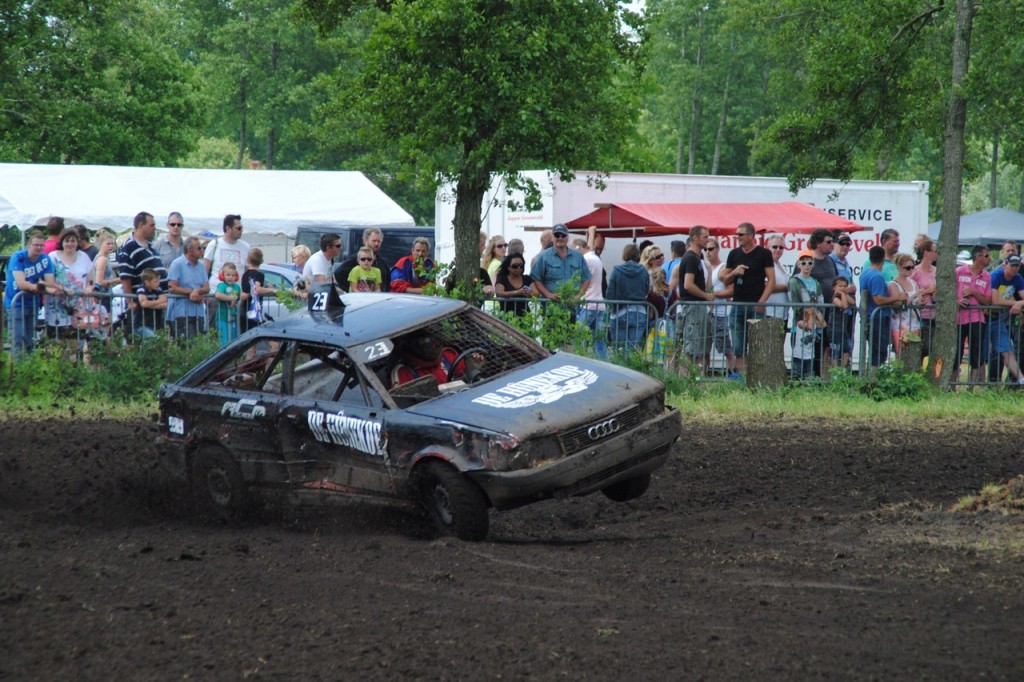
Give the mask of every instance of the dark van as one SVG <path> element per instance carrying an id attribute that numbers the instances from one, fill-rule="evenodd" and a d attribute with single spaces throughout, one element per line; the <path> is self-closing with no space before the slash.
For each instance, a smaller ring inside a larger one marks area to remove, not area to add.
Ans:
<path id="1" fill-rule="evenodd" d="M 383 237 L 380 253 L 386 262 L 392 265 L 405 256 L 410 255 L 414 239 L 421 237 L 428 239 L 430 246 L 430 256 L 434 258 L 435 232 L 433 227 L 380 227 Z M 356 253 L 363 243 L 363 233 L 365 228 L 348 226 L 344 227 L 318 226 L 298 226 L 296 236 L 296 244 L 305 244 L 313 254 L 320 250 L 320 239 L 323 234 L 335 233 L 341 236 L 343 250 L 341 255 L 335 258 L 335 264 L 340 263 Z"/>

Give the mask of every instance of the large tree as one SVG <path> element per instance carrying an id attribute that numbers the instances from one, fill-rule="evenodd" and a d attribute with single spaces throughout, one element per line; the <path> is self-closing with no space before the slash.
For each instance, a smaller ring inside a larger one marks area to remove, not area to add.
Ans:
<path id="1" fill-rule="evenodd" d="M 260 159 L 267 168 L 304 166 L 310 149 L 304 145 L 305 135 L 296 135 L 296 122 L 308 120 L 317 102 L 310 89 L 317 76 L 333 68 L 335 55 L 329 45 L 316 43 L 313 27 L 296 16 L 297 0 L 174 0 L 183 21 L 183 40 L 178 49 L 198 66 L 212 113 L 207 135 L 219 139 L 233 139 L 235 143 L 234 167 L 241 167 L 247 155 Z"/>
<path id="2" fill-rule="evenodd" d="M 551 2 L 547 0 L 414 0 L 376 3 L 339 0 L 303 0 L 306 7 L 324 29 L 338 25 L 340 17 L 362 11 L 379 12 L 364 52 L 365 65 L 358 78 L 339 94 L 339 111 L 358 109 L 366 136 L 379 148 L 393 150 L 404 174 L 427 187 L 451 180 L 456 188 L 455 233 L 457 278 L 461 283 L 474 280 L 478 266 L 477 236 L 481 223 L 481 204 L 495 174 L 505 175 L 514 186 L 518 170 L 535 166 L 551 168 L 566 177 L 574 168 L 600 169 L 609 151 L 616 153 L 635 112 L 621 83 L 634 48 L 624 31 L 619 3 L 612 0 L 580 0 L 573 2 Z"/>
<path id="3" fill-rule="evenodd" d="M 1012 120 L 1020 90 L 985 87 L 985 83 L 1008 83 L 1015 78 L 1021 60 L 987 59 L 988 73 L 976 76 L 969 67 L 972 51 L 990 55 L 1000 49 L 1016 49 L 1022 21 L 1021 2 L 981 3 L 974 0 L 940 1 L 902 0 L 778 0 L 767 17 L 774 30 L 776 50 L 789 50 L 799 44 L 805 57 L 805 71 L 794 74 L 791 90 L 798 94 L 788 111 L 776 119 L 761 140 L 763 154 L 788 158 L 793 186 L 805 185 L 817 177 L 851 178 L 859 152 L 882 158 L 908 153 L 908 144 L 923 134 L 943 153 L 942 192 L 942 230 L 940 234 L 938 333 L 932 358 L 943 369 L 942 384 L 948 381 L 955 349 L 956 317 L 954 270 L 965 159 L 965 140 L 972 114 L 988 111 L 987 129 L 993 127 L 993 119 Z M 751 8 L 764 5 L 756 0 L 746 0 Z"/>

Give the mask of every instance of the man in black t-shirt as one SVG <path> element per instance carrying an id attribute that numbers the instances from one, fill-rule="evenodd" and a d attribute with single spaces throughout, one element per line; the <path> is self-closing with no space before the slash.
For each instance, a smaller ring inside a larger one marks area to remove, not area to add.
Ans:
<path id="1" fill-rule="evenodd" d="M 712 342 L 712 329 L 710 315 L 710 303 L 714 301 L 714 295 L 708 281 L 709 274 L 703 260 L 703 250 L 710 236 L 708 228 L 698 225 L 691 228 L 689 232 L 689 247 L 674 270 L 671 279 L 673 285 L 678 285 L 678 295 L 683 303 L 676 322 L 676 336 L 683 353 L 689 356 L 691 362 L 699 367 L 703 374 L 707 369 L 706 365 Z"/>
<path id="2" fill-rule="evenodd" d="M 755 229 L 751 223 L 741 223 L 735 232 L 740 246 L 731 250 L 720 274 L 721 281 L 727 285 L 732 284 L 734 288 L 733 302 L 740 305 L 733 305 L 730 312 L 732 335 L 738 371 L 742 371 L 746 349 L 747 321 L 764 318 L 765 303 L 772 291 L 775 283 L 775 273 L 774 262 L 770 251 L 757 244 L 755 238 Z"/>

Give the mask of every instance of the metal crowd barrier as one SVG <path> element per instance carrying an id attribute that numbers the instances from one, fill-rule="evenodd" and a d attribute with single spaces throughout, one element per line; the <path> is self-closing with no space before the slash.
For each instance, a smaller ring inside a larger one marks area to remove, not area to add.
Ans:
<path id="1" fill-rule="evenodd" d="M 821 362 L 861 372 L 901 356 L 904 349 L 918 343 L 920 352 L 911 355 L 926 368 L 934 345 L 934 306 L 890 306 L 875 308 L 869 318 L 864 299 L 850 317 L 830 304 L 706 302 L 677 301 L 661 316 L 649 301 L 604 300 L 579 302 L 571 308 L 575 319 L 591 329 L 595 350 L 602 347 L 613 353 L 640 353 L 668 369 L 678 369 L 695 361 L 702 365 L 704 374 L 711 380 L 730 378 L 736 341 L 737 320 L 779 318 L 786 332 L 781 337 L 786 365 L 794 378 L 822 375 Z M 32 327 L 36 345 L 45 338 L 63 340 L 80 352 L 89 341 L 106 342 L 120 327 L 128 340 L 139 336 L 132 327 L 128 301 L 138 299 L 135 295 L 96 292 L 58 297 L 46 296 Z M 983 312 L 986 322 L 972 327 L 961 341 L 966 349 L 955 385 L 997 385 L 1003 382 L 1015 383 L 992 344 L 993 326 L 1005 324 L 1015 358 L 1020 367 L 1024 350 L 1024 327 L 1019 316 L 1010 316 L 1005 307 L 979 306 L 967 309 Z M 489 299 L 485 310 L 519 314 L 556 303 L 535 298 Z M 15 316 L 12 312 L 31 293 L 18 291 L 2 318 L 5 348 L 13 350 Z M 826 323 L 824 330 L 809 332 L 794 327 L 793 310 L 815 309 Z M 60 327 L 45 324 L 47 305 L 67 305 L 70 324 Z M 704 335 L 704 344 L 688 345 L 693 333 Z M 687 351 L 704 349 L 703 360 Z M 208 333 L 218 333 L 215 321 L 207 326 Z M 889 325 L 882 323 L 883 310 L 889 312 Z M 213 296 L 206 296 L 206 306 L 217 302 Z M 977 367 L 972 379 L 971 364 Z M 239 309 L 238 321 L 246 311 Z"/>
<path id="2" fill-rule="evenodd" d="M 63 341 L 80 355 L 90 342 L 105 342 L 113 336 L 115 331 L 121 329 L 126 341 L 141 340 L 154 333 L 168 329 L 169 325 L 165 309 L 160 328 L 148 331 L 135 327 L 130 303 L 138 299 L 137 295 L 95 291 L 57 296 L 45 295 L 37 306 L 37 312 L 32 328 L 32 335 L 35 348 L 44 340 Z M 26 297 L 39 295 L 20 291 L 11 300 L 11 308 L 3 318 L 4 348 L 9 350 L 13 362 L 17 362 L 17 355 L 14 350 L 16 316 L 11 311 L 20 306 Z M 207 307 L 218 302 L 211 294 L 205 298 L 203 317 L 208 318 Z M 47 316 L 47 307 L 63 306 L 62 314 Z M 245 309 L 239 309 L 233 334 L 238 335 L 241 316 L 245 314 Z M 205 324 L 206 333 L 217 333 L 217 324 Z M 168 299 L 183 299 L 188 297 L 168 293 Z M 59 321 L 60 325 L 48 324 L 48 320 Z"/>

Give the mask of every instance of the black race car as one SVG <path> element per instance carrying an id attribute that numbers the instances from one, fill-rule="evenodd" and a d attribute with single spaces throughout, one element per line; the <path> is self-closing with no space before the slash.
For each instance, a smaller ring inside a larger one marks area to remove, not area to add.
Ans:
<path id="1" fill-rule="evenodd" d="M 442 531 L 466 540 L 482 540 L 487 533 L 489 508 L 507 509 L 548 498 L 588 494 L 600 490 L 612 500 L 623 501 L 642 496 L 681 430 L 679 411 L 665 406 L 664 386 L 644 374 L 569 353 L 552 353 L 495 318 L 459 301 L 425 296 L 385 294 L 347 294 L 336 309 L 295 316 L 251 330 L 173 383 L 160 387 L 160 446 L 164 459 L 178 475 L 190 481 L 199 504 L 211 516 L 231 519 L 263 495 L 319 503 L 350 494 L 420 503 Z"/>

